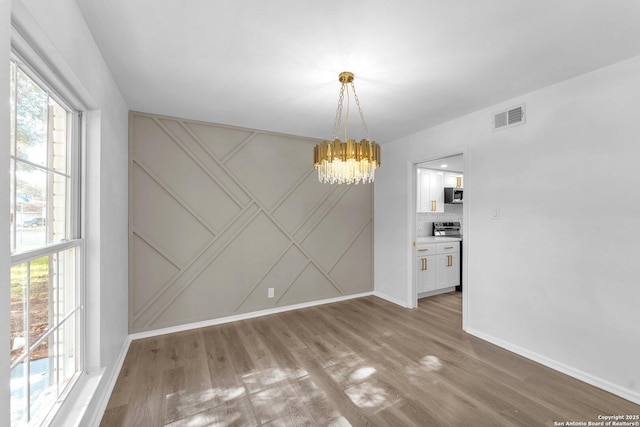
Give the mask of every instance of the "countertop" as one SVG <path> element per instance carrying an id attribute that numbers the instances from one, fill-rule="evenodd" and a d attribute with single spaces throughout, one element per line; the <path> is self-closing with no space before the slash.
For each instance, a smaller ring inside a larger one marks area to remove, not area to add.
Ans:
<path id="1" fill-rule="evenodd" d="M 416 245 L 436 243 L 457 242 L 461 242 L 462 238 L 455 237 L 435 236 L 429 236 L 425 237 L 416 237 Z"/>

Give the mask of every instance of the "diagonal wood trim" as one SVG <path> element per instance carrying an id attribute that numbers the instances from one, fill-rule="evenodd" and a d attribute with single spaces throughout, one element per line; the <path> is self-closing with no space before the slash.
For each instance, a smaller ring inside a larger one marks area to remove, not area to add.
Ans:
<path id="1" fill-rule="evenodd" d="M 367 222 L 363 225 L 362 225 L 360 229 L 353 239 L 350 242 L 341 254 L 336 261 L 331 267 L 328 272 L 330 274 L 336 266 L 344 256 L 350 249 L 370 223 L 371 223 L 373 219 L 371 216 Z"/>
<path id="2" fill-rule="evenodd" d="M 168 194 L 181 206 L 202 225 L 215 236 L 221 234 L 215 229 L 183 199 L 174 192 L 161 178 L 145 165 L 143 161 L 135 156 L 134 155 L 132 161 L 134 165 L 136 165 L 155 182 L 164 191 Z"/>
<path id="3" fill-rule="evenodd" d="M 351 187 L 350 184 L 349 186 L 345 186 L 341 193 L 326 210 L 326 213 L 320 217 L 318 221 L 311 227 L 299 241 L 301 243 L 305 241 L 306 239 L 315 229 L 322 221 L 326 216 L 330 212 L 331 212 L 336 205 L 341 200 Z"/>
<path id="4" fill-rule="evenodd" d="M 329 274 L 314 261 L 310 255 L 278 221 L 260 201 L 253 197 L 251 192 L 226 165 L 221 164 L 219 160 L 211 150 L 201 141 L 199 137 L 189 130 L 188 130 L 196 142 L 223 168 L 230 178 L 234 180 L 240 188 L 252 197 L 253 201 L 288 239 L 293 242 L 296 246 L 319 270 L 325 277 L 340 293 L 344 294 L 344 292 L 341 288 Z M 338 198 L 342 198 L 350 186 L 348 186 Z M 332 205 L 329 211 L 334 207 L 337 202 L 336 200 Z M 320 219 L 318 223 L 322 220 Z M 316 224 L 314 228 L 318 225 Z"/>
<path id="5" fill-rule="evenodd" d="M 245 207 L 242 203 L 223 183 L 219 181 L 203 163 L 189 149 L 180 139 L 158 119 L 155 117 L 151 117 L 154 121 L 176 144 L 217 184 L 237 205 L 237 206 L 241 208 Z M 189 129 L 188 129 L 181 123 L 184 129 L 193 137 Z"/>
<path id="6" fill-rule="evenodd" d="M 180 123 L 183 128 L 203 151 L 227 174 L 229 178 L 251 198 L 253 203 L 259 204 L 261 208 L 266 211 L 263 206 L 258 203 L 258 202 L 249 190 L 218 157 L 213 152 L 200 138 L 197 134 L 182 122 Z"/>
<path id="7" fill-rule="evenodd" d="M 222 159 L 221 158 L 222 163 L 225 163 L 229 160 L 238 152 L 250 142 L 258 135 L 258 132 L 254 132 L 250 135 L 233 149 Z M 181 121 L 182 126 L 186 128 L 185 124 L 184 126 L 184 121 Z"/>
<path id="8" fill-rule="evenodd" d="M 279 263 L 293 245 L 292 243 L 289 243 L 276 260 L 271 266 L 256 282 L 250 289 L 246 294 L 244 298 L 234 307 L 233 312 L 237 312 L 237 311 L 244 303 L 247 299 L 256 289 L 260 284 L 273 270 Z"/>
<path id="9" fill-rule="evenodd" d="M 307 178 L 307 177 L 316 169 L 312 168 L 296 182 L 274 205 L 270 210 L 270 214 L 272 214 L 279 208 L 282 203 L 288 199 L 291 194 L 295 192 L 298 188 Z"/>
<path id="10" fill-rule="evenodd" d="M 134 315 L 134 321 L 138 320 L 150 309 L 152 305 L 158 303 L 158 300 L 167 293 L 169 289 L 175 285 L 177 288 L 167 302 L 157 307 L 153 315 L 150 316 L 150 320 L 145 322 L 145 326 L 149 327 L 178 297 L 202 272 L 222 251 L 222 250 L 232 242 L 235 237 L 243 231 L 260 212 L 258 208 L 251 214 L 251 206 L 245 209 L 223 230 L 218 238 L 213 240 L 183 268 L 181 274 L 174 280 L 166 285 L 138 314 Z M 221 248 L 213 253 L 211 259 L 206 260 L 202 266 L 202 256 L 209 252 L 216 242 L 226 237 L 227 241 Z M 233 226 L 240 222 L 246 215 L 250 215 L 241 226 L 230 236 L 226 236 Z M 184 278 L 185 274 L 196 267 L 196 270 L 191 278 Z M 180 279 L 182 279 L 187 283 L 179 284 Z"/>
<path id="11" fill-rule="evenodd" d="M 133 226 L 130 231 L 149 247 L 161 256 L 176 268 L 176 269 L 181 270 L 181 267 L 176 260 L 172 260 L 170 255 L 160 248 L 160 245 L 154 242 L 150 236 L 145 236 L 140 230 L 136 230 Z"/>
<path id="12" fill-rule="evenodd" d="M 289 290 L 302 274 L 306 269 L 312 262 L 310 258 L 307 263 L 305 265 L 298 273 L 289 283 L 276 301 L 276 305 L 279 304 L 282 299 L 287 294 Z"/>
<path id="13" fill-rule="evenodd" d="M 341 186 L 333 186 L 331 190 L 327 193 L 325 197 L 320 200 L 310 211 L 309 213 L 292 232 L 292 236 L 295 236 L 300 229 L 307 223 L 314 214 L 333 194 Z M 347 188 L 342 188 L 342 191 L 345 192 Z"/>

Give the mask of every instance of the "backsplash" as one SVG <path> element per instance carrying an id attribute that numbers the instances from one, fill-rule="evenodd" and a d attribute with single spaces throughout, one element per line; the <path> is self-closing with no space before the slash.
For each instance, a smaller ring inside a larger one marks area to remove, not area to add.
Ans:
<path id="1" fill-rule="evenodd" d="M 422 212 L 416 214 L 416 237 L 423 237 L 432 235 L 431 223 L 436 222 L 455 221 L 459 221 L 464 228 L 463 217 L 463 204 L 455 204 L 453 205 L 445 205 L 445 212 L 437 213 Z"/>

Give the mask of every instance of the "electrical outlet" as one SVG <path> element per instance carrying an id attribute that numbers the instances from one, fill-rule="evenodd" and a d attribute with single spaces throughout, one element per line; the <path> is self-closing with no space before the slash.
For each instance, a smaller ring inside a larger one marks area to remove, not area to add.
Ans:
<path id="1" fill-rule="evenodd" d="M 274 288 L 268 288 L 268 298 L 274 298 Z"/>

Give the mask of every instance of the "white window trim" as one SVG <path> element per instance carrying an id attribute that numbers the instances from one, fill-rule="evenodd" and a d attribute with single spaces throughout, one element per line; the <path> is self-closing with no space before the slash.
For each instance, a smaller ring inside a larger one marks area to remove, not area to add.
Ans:
<path id="1" fill-rule="evenodd" d="M 73 240 L 56 243 L 34 250 L 19 252 L 11 255 L 10 266 L 32 259 L 41 254 L 46 255 L 76 246 L 80 250 L 77 277 L 80 284 L 78 288 L 78 307 L 81 311 L 78 331 L 79 339 L 79 369 L 45 416 L 38 419 L 38 425 L 45 426 L 55 423 L 56 416 L 63 412 L 64 402 L 69 396 L 77 393 L 78 389 L 86 387 L 86 381 L 80 381 L 88 372 L 86 324 L 87 320 L 86 307 L 86 286 L 87 253 L 85 239 L 85 225 L 84 221 L 86 209 L 85 203 L 86 199 L 86 129 L 87 107 L 72 90 L 73 86 L 62 79 L 62 74 L 53 69 L 49 62 L 43 59 L 18 29 L 14 21 L 12 22 L 11 43 L 11 59 L 22 65 L 22 70 L 38 84 L 50 90 L 49 94 L 60 104 L 80 114 L 70 120 L 72 125 L 77 127 L 73 133 L 73 157 L 69 159 L 74 168 L 72 172 L 78 179 L 72 179 L 71 193 L 78 196 L 79 200 L 73 201 L 74 208 L 70 210 L 71 217 L 69 223 L 74 229 L 69 230 Z"/>

